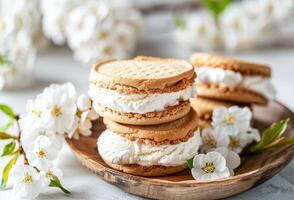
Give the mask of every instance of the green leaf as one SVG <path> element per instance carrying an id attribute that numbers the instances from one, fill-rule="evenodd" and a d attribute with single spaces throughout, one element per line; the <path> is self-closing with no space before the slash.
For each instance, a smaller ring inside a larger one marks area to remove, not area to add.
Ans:
<path id="1" fill-rule="evenodd" d="M 49 187 L 56 187 L 61 189 L 64 193 L 69 194 L 70 194 L 70 192 L 62 186 L 62 185 L 58 177 L 57 176 L 53 176 L 53 180 L 52 178 L 51 181 L 49 185 Z"/>
<path id="2" fill-rule="evenodd" d="M 15 115 L 12 109 L 8 106 L 4 104 L 0 104 L 0 110 L 4 113 L 11 118 L 13 118 L 14 120 L 15 116 Z"/>
<path id="3" fill-rule="evenodd" d="M 192 158 L 188 160 L 187 159 L 187 164 L 190 170 L 191 169 L 193 168 L 193 161 L 194 157 Z"/>
<path id="4" fill-rule="evenodd" d="M 279 138 L 285 131 L 287 129 L 288 121 L 289 123 L 289 118 L 282 120 L 279 122 L 273 124 L 262 133 L 262 136 L 260 141 L 255 145 L 251 147 L 251 151 L 254 152 L 261 151 L 265 146 L 269 145 Z"/>
<path id="5" fill-rule="evenodd" d="M 174 22 L 176 26 L 177 27 L 181 29 L 186 29 L 186 24 L 182 17 L 176 14 L 175 14 L 173 18 L 174 20 Z"/>
<path id="6" fill-rule="evenodd" d="M 284 137 L 280 137 L 279 139 L 268 145 L 264 147 L 264 150 L 271 150 L 276 148 L 281 147 L 288 144 L 294 144 L 294 138 L 285 137 L 284 135 Z"/>
<path id="7" fill-rule="evenodd" d="M 8 162 L 3 171 L 2 174 L 1 186 L 2 188 L 6 188 L 7 182 L 8 182 L 9 174 L 13 165 L 15 164 L 19 155 L 19 151 L 17 154 L 15 154 L 13 158 Z"/>
<path id="8" fill-rule="evenodd" d="M 204 5 L 217 19 L 219 15 L 223 13 L 223 12 L 231 2 L 231 0 L 201 0 L 203 5 Z"/>
<path id="9" fill-rule="evenodd" d="M 2 131 L 2 132 L 7 130 L 11 127 L 13 126 L 14 122 L 14 120 L 12 119 L 10 120 L 9 121 L 9 122 L 5 124 L 0 127 L 0 131 Z"/>
<path id="10" fill-rule="evenodd" d="M 13 141 L 5 145 L 3 152 L 1 156 L 1 157 L 9 155 L 11 155 L 15 152 L 14 151 L 16 145 L 15 141 Z"/>
<path id="11" fill-rule="evenodd" d="M 13 136 L 10 135 L 4 132 L 0 132 L 0 139 L 4 140 L 9 139 L 17 139 L 17 137 Z"/>

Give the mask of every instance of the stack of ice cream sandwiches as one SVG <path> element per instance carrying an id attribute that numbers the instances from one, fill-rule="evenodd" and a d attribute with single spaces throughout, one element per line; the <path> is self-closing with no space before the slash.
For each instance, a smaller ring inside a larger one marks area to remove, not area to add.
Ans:
<path id="1" fill-rule="evenodd" d="M 249 62 L 232 58 L 203 53 L 194 53 L 190 60 L 194 67 L 197 74 L 196 82 L 197 94 L 197 98 L 191 99 L 191 105 L 198 114 L 200 127 L 205 127 L 210 124 L 212 113 L 215 108 L 220 106 L 229 107 L 234 105 L 251 107 L 254 104 L 264 105 L 275 98 L 276 91 L 271 82 L 271 70 L 269 66 Z"/>
<path id="2" fill-rule="evenodd" d="M 93 66 L 90 75 L 90 85 L 89 94 L 93 102 L 94 109 L 104 118 L 104 123 L 107 128 L 99 137 L 97 143 L 99 153 L 102 159 L 112 168 L 128 173 L 143 176 L 160 176 L 178 172 L 187 168 L 186 161 L 196 155 L 201 142 L 197 120 L 197 115 L 190 105 L 189 99 L 196 96 L 195 82 L 196 74 L 194 68 L 190 63 L 183 60 L 155 58 L 151 57 L 138 57 L 132 60 L 111 60 L 103 62 L 99 62 Z"/>

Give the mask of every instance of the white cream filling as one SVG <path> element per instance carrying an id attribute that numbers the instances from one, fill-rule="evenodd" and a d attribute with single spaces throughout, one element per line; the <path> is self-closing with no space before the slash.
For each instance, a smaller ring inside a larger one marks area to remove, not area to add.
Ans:
<path id="1" fill-rule="evenodd" d="M 191 98 L 196 96 L 196 88 L 194 84 L 191 86 L 183 90 L 175 92 L 167 93 L 143 94 L 122 94 L 114 90 L 110 90 L 99 87 L 92 84 L 89 87 L 89 95 L 91 99 L 95 102 L 99 103 L 101 106 L 106 107 L 118 112 L 135 113 L 141 114 L 158 111 L 163 111 L 166 107 L 171 106 L 178 105 L 180 101 L 185 101 Z"/>
<path id="2" fill-rule="evenodd" d="M 276 90 L 272 84 L 269 78 L 258 75 L 254 76 L 242 76 L 242 74 L 231 70 L 225 70 L 220 68 L 206 67 L 201 67 L 196 70 L 197 76 L 197 77 L 196 81 L 202 83 L 211 83 L 216 84 L 222 86 L 234 87 L 238 86 L 246 88 L 260 93 L 270 100 L 274 99 L 276 95 Z"/>
<path id="3" fill-rule="evenodd" d="M 172 145 L 164 145 L 154 146 L 148 145 L 134 141 L 130 141 L 125 138 L 107 129 L 98 137 L 97 144 L 99 153 L 103 159 L 107 162 L 115 164 L 136 164 L 144 166 L 160 165 L 165 166 L 175 166 L 183 164 L 198 153 L 199 146 L 201 145 L 201 140 L 200 136 L 199 131 L 195 131 L 194 135 L 189 139 L 187 141 Z"/>

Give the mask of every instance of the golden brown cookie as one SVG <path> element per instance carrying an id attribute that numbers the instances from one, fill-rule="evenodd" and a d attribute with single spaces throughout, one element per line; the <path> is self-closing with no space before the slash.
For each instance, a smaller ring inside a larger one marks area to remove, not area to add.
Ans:
<path id="1" fill-rule="evenodd" d="M 208 98 L 223 101 L 227 101 L 231 102 L 249 104 L 253 103 L 260 104 L 266 104 L 268 101 L 264 96 L 254 91 L 243 88 L 238 87 L 234 88 L 226 87 L 221 87 L 216 85 L 208 84 L 204 84 L 198 83 L 196 84 L 197 88 L 197 95 L 200 97 Z"/>
<path id="2" fill-rule="evenodd" d="M 153 177 L 156 176 L 163 176 L 171 174 L 177 173 L 184 170 L 188 168 L 187 164 L 185 164 L 177 166 L 158 166 L 160 165 L 152 166 L 142 166 L 133 164 L 131 165 L 121 165 L 109 163 L 106 164 L 112 168 L 121 171 L 125 173 L 141 176 Z"/>
<path id="3" fill-rule="evenodd" d="M 162 89 L 177 85 L 180 82 L 184 80 L 192 80 L 195 76 L 194 70 L 192 65 L 186 61 L 174 59 L 164 58 L 142 57 L 138 57 L 133 60 L 110 60 L 96 63 L 92 68 L 90 74 L 90 82 L 97 83 L 101 83 L 101 81 L 104 85 L 113 86 L 118 85 L 137 89 L 138 90 L 147 91 L 157 89 L 162 90 Z"/>
<path id="4" fill-rule="evenodd" d="M 180 143 L 188 140 L 197 128 L 198 124 L 197 123 L 198 118 L 196 112 L 192 109 L 188 114 L 181 118 L 174 121 L 157 125 L 151 125 L 147 126 L 141 125 L 129 125 L 120 123 L 104 118 L 104 122 L 107 128 L 108 129 L 128 139 L 128 140 L 141 142 L 150 145 L 154 145 L 175 144 Z"/>
<path id="5" fill-rule="evenodd" d="M 184 116 L 188 113 L 189 113 L 191 107 L 189 101 L 184 101 L 179 103 L 179 105 L 167 107 L 164 111 L 150 112 L 144 114 L 132 113 L 123 113 L 112 110 L 110 108 L 104 107 L 95 102 L 93 102 L 93 107 L 96 112 L 103 117 L 120 123 L 138 125 L 149 125 L 160 124 L 172 121 L 180 118 Z"/>

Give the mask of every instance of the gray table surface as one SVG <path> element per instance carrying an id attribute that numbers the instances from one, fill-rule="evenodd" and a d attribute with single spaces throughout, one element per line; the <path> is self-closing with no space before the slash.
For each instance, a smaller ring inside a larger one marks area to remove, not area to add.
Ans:
<path id="1" fill-rule="evenodd" d="M 54 47 L 39 55 L 37 62 L 34 84 L 28 88 L 4 93 L 0 93 L 0 102 L 9 104 L 20 113 L 24 112 L 26 101 L 42 91 L 42 89 L 52 83 L 73 82 L 79 93 L 87 93 L 89 66 L 82 66 L 73 60 L 71 52 L 65 48 L 60 48 Z M 108 200 L 113 199 L 141 199 L 141 198 L 124 192 L 116 187 L 101 180 L 81 165 L 77 158 L 73 154 L 65 144 L 57 165 L 64 171 L 63 183 L 72 193 L 67 196 L 54 189 L 49 190 L 39 196 L 38 199 L 104 199 Z M 260 62 L 266 63 L 272 66 L 273 70 L 273 82 L 278 90 L 278 100 L 286 104 L 289 108 L 294 109 L 294 91 L 293 87 L 294 61 L 294 48 L 273 48 L 262 50 L 235 54 L 234 56 Z M 263 184 L 236 196 L 228 198 L 232 200 L 239 200 L 243 199 L 250 200 L 257 199 L 261 200 L 282 199 L 294 199 L 294 162 L 292 161 L 288 166 L 277 175 Z M 136 55 L 144 55 L 170 57 L 189 58 L 190 52 L 182 50 L 172 42 L 170 34 L 160 34 L 155 37 L 146 37 L 139 45 Z M 12 199 L 11 190 L 0 191 L 0 199 Z M 0 169 L 4 162 L 0 159 Z"/>

